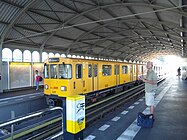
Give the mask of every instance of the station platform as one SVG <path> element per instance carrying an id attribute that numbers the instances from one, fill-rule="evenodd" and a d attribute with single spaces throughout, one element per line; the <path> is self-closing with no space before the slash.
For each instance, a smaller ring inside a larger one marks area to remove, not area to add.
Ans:
<path id="1" fill-rule="evenodd" d="M 36 91 L 35 87 L 26 87 L 14 89 L 8 90 L 6 90 L 1 93 L 0 94 L 0 99 L 9 98 L 17 96 L 25 95 L 32 94 L 36 93 L 43 92 L 43 86 L 40 86 L 38 91 L 37 89 Z"/>
<path id="2" fill-rule="evenodd" d="M 92 126 L 88 127 L 84 132 L 84 140 L 167 140 L 165 139 L 172 140 L 187 140 L 187 132 L 186 134 L 187 126 L 187 108 L 185 107 L 187 104 L 187 81 L 182 80 L 177 77 L 172 77 L 174 78 L 169 78 L 164 81 L 158 88 L 156 93 L 155 104 L 155 120 L 153 128 L 142 128 L 137 125 L 137 120 L 136 120 L 138 112 L 142 112 L 149 115 L 149 108 L 145 104 L 144 97 L 141 98 L 134 102 L 130 103 L 126 106 L 123 107 L 116 112 L 111 114 L 107 117 L 96 123 Z"/>

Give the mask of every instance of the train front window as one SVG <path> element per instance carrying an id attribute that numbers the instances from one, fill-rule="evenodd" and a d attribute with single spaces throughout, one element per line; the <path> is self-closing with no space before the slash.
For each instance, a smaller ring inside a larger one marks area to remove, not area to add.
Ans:
<path id="1" fill-rule="evenodd" d="M 57 79 L 57 73 L 58 69 L 56 64 L 51 64 L 50 67 L 50 75 L 51 79 Z"/>
<path id="2" fill-rule="evenodd" d="M 72 77 L 72 66 L 69 64 L 60 64 L 59 67 L 59 79 L 71 79 Z"/>
<path id="3" fill-rule="evenodd" d="M 49 78 L 49 65 L 46 65 L 45 63 L 44 68 L 44 78 Z"/>

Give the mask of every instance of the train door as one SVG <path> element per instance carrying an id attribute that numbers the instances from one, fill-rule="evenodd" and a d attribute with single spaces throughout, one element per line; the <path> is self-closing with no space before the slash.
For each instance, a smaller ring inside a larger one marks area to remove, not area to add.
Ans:
<path id="1" fill-rule="evenodd" d="M 119 72 L 120 74 L 119 69 L 119 65 L 115 65 L 114 68 L 115 82 L 116 85 L 119 85 L 120 83 L 120 77 Z"/>
<path id="2" fill-rule="evenodd" d="M 130 73 L 130 81 L 133 81 L 133 65 L 130 65 L 129 67 L 130 71 L 129 75 Z"/>
<path id="3" fill-rule="evenodd" d="M 87 70 L 87 74 L 83 74 L 87 77 L 83 80 L 83 91 L 86 92 L 92 92 L 93 88 L 92 87 L 92 83 L 93 69 L 92 63 L 88 63 L 87 68 L 88 66 Z"/>
<path id="4" fill-rule="evenodd" d="M 91 66 L 93 66 L 93 72 L 92 81 L 92 85 L 93 91 L 99 90 L 98 89 L 98 64 L 95 63 Z"/>

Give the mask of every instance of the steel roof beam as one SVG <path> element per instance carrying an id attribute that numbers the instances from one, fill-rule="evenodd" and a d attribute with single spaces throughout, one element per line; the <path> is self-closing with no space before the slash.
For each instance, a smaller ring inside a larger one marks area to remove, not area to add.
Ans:
<path id="1" fill-rule="evenodd" d="M 24 8 L 20 9 L 19 15 L 18 13 L 8 25 L 6 29 L 2 35 L 1 40 L 1 42 L 3 42 L 5 37 L 9 32 L 10 30 L 14 25 L 20 18 L 22 14 L 23 14 L 31 7 L 37 2 L 40 0 L 31 0 L 33 1 L 29 1 Z"/>

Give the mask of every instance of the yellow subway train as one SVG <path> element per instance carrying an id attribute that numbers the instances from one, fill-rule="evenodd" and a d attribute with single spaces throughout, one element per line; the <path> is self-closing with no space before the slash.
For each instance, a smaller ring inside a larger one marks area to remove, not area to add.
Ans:
<path id="1" fill-rule="evenodd" d="M 143 76 L 146 70 L 145 65 L 141 64 L 137 64 L 124 62 L 119 62 L 109 61 L 97 60 L 81 59 L 56 57 L 54 58 L 49 58 L 44 64 L 44 93 L 50 101 L 51 98 L 56 101 L 60 97 L 66 97 L 81 94 L 85 94 L 88 101 L 95 101 L 99 98 L 108 94 L 119 92 L 141 81 L 138 80 L 138 76 Z"/>

